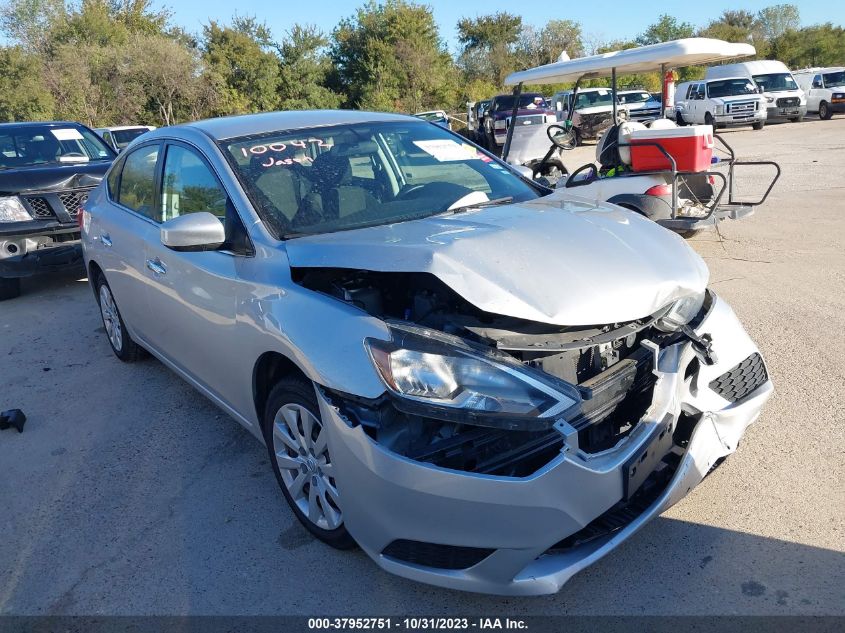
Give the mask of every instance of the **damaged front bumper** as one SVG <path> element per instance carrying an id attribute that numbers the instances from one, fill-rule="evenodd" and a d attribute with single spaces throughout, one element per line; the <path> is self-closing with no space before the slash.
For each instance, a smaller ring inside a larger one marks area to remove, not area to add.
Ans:
<path id="1" fill-rule="evenodd" d="M 655 351 L 655 382 L 651 406 L 629 434 L 612 449 L 588 455 L 569 443 L 541 469 L 527 477 L 506 477 L 451 470 L 412 460 L 392 452 L 372 440 L 359 425 L 351 424 L 325 394 L 318 390 L 322 419 L 329 432 L 329 447 L 339 474 L 338 485 L 346 527 L 367 554 L 384 569 L 411 579 L 461 590 L 510 595 L 536 595 L 556 592 L 572 575 L 604 556 L 653 518 L 685 496 L 721 458 L 735 451 L 746 427 L 756 419 L 773 389 L 758 351 L 726 303 L 714 295 L 710 310 L 694 332 L 710 336 L 716 361 L 709 365 L 698 357 L 690 342 L 679 342 Z"/>
<path id="2" fill-rule="evenodd" d="M 53 272 L 82 265 L 82 252 L 79 226 L 75 223 L 64 223 L 56 221 L 42 221 L 35 220 L 0 227 L 0 277 L 8 278 L 25 277 L 35 274 Z"/>

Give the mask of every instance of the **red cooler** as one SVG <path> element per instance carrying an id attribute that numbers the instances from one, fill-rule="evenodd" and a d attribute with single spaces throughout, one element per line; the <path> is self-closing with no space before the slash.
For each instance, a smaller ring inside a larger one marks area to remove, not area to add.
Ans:
<path id="1" fill-rule="evenodd" d="M 632 169 L 636 172 L 663 170 L 671 170 L 671 165 L 663 153 L 657 147 L 640 144 L 645 143 L 659 143 L 667 153 L 673 157 L 678 171 L 687 172 L 696 172 L 705 171 L 710 168 L 714 144 L 712 126 L 706 125 L 691 126 L 663 129 L 646 129 L 633 131 L 630 136 Z"/>

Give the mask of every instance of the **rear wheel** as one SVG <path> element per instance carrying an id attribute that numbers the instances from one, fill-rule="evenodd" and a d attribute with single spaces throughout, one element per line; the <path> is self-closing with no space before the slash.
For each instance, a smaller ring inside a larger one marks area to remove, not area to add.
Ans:
<path id="1" fill-rule="evenodd" d="M 21 295 L 21 282 L 19 278 L 0 278 L 0 301 L 12 299 Z"/>
<path id="2" fill-rule="evenodd" d="M 754 130 L 761 130 L 763 129 L 765 125 L 765 121 L 760 121 L 752 124 L 753 131 Z"/>
<path id="3" fill-rule="evenodd" d="M 98 301 L 107 338 L 114 353 L 119 359 L 125 362 L 134 362 L 145 356 L 145 351 L 131 339 L 127 331 L 126 327 L 104 275 L 99 274 L 96 284 Z"/>
<path id="4" fill-rule="evenodd" d="M 263 429 L 274 473 L 285 498 L 299 521 L 317 538 L 337 549 L 350 549 L 356 544 L 345 528 L 335 478 L 337 474 L 327 446 L 327 432 L 322 423 L 313 384 L 305 380 L 296 378 L 281 380 L 270 393 L 264 415 Z"/>
<path id="5" fill-rule="evenodd" d="M 825 120 L 829 120 L 832 116 L 832 110 L 827 102 L 822 101 L 819 106 L 819 115 L 820 119 Z"/>

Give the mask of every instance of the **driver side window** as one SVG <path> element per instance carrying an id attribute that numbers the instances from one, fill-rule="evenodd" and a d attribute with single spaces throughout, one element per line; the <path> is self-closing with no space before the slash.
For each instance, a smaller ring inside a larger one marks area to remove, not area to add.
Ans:
<path id="1" fill-rule="evenodd" d="M 214 174 L 201 157 L 191 150 L 178 145 L 169 145 L 166 153 L 162 178 L 161 203 L 157 220 L 163 222 L 189 213 L 209 212 L 221 219 L 225 218 L 228 197 L 226 193 Z"/>

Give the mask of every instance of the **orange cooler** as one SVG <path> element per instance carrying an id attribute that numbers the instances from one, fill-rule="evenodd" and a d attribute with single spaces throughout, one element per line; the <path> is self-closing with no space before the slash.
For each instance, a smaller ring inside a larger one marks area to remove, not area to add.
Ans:
<path id="1" fill-rule="evenodd" d="M 710 168 L 714 145 L 712 125 L 697 125 L 692 126 L 663 129 L 648 129 L 632 131 L 630 137 L 632 170 L 639 172 L 671 169 L 671 165 L 665 156 L 657 147 L 637 144 L 648 143 L 658 143 L 675 159 L 677 171 L 696 172 L 705 171 Z"/>

